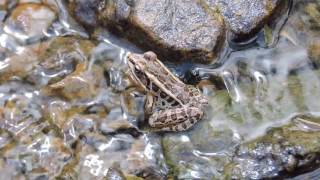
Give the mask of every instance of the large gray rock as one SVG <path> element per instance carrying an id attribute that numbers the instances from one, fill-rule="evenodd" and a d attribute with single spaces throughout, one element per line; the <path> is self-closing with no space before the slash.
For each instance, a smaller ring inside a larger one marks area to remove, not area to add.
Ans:
<path id="1" fill-rule="evenodd" d="M 281 1 L 279 0 L 207 0 L 210 7 L 214 9 L 219 9 L 225 21 L 228 25 L 231 31 L 237 35 L 240 36 L 251 34 L 255 31 L 259 30 L 261 27 L 275 11 Z"/>
<path id="2" fill-rule="evenodd" d="M 100 23 L 117 34 L 127 38 L 145 50 L 152 50 L 159 54 L 160 59 L 171 61 L 179 61 L 191 60 L 203 63 L 212 62 L 219 55 L 221 48 L 225 41 L 226 30 L 225 25 L 226 23 L 231 33 L 231 40 L 246 41 L 253 36 L 270 20 L 271 16 L 280 12 L 278 9 L 284 9 L 281 5 L 286 3 L 285 1 L 275 0 L 170 0 L 94 0 L 88 1 L 80 0 L 76 0 L 70 3 L 70 9 L 78 20 L 84 24 L 94 27 Z"/>
<path id="3" fill-rule="evenodd" d="M 133 1 L 117 0 L 106 1 L 103 9 L 99 13 L 99 21 L 110 29 L 117 33 L 125 36 L 146 50 L 152 50 L 163 56 L 162 59 L 171 61 L 188 60 L 194 60 L 207 63 L 214 59 L 217 55 L 221 46 L 224 41 L 224 24 L 220 15 L 210 10 L 206 3 L 200 0 L 179 0 L 175 1 L 157 0 L 137 0 Z M 79 1 L 75 2 L 84 7 L 83 1 Z M 78 18 L 83 16 L 78 16 L 79 12 L 74 13 Z M 73 10 L 77 11 L 77 7 Z"/>

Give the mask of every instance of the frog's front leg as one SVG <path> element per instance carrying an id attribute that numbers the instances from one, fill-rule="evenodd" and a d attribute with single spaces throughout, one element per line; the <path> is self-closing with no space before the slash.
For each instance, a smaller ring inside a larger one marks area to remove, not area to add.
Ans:
<path id="1" fill-rule="evenodd" d="M 154 110 L 154 96 L 152 94 L 148 93 L 146 94 L 145 107 L 145 113 L 148 115 L 152 114 Z"/>
<path id="2" fill-rule="evenodd" d="M 158 111 L 151 115 L 149 119 L 149 125 L 156 131 L 183 131 L 188 129 L 194 125 L 197 122 L 202 119 L 204 113 L 203 112 L 200 108 L 194 107 L 175 107 L 170 109 L 162 110 Z"/>

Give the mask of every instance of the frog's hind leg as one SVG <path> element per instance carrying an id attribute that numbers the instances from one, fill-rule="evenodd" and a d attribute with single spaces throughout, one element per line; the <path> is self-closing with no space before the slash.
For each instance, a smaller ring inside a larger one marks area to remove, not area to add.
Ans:
<path id="1" fill-rule="evenodd" d="M 172 108 L 155 112 L 149 119 L 149 124 L 154 130 L 159 131 L 183 131 L 188 129 L 191 127 L 203 117 L 203 111 L 200 109 L 196 107 L 175 107 L 177 108 Z"/>

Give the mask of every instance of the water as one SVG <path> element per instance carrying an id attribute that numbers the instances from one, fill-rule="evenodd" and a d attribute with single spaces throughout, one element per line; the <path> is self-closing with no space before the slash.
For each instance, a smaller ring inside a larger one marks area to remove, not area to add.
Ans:
<path id="1" fill-rule="evenodd" d="M 255 45 L 238 48 L 226 48 L 225 54 L 216 65 L 200 65 L 188 63 L 181 65 L 166 63 L 182 80 L 198 85 L 209 99 L 210 106 L 204 120 L 197 124 L 191 131 L 179 133 L 156 134 L 148 131 L 144 119 L 144 94 L 133 88 L 128 88 L 130 84 L 126 75 L 126 56 L 128 52 L 144 52 L 126 40 L 117 37 L 102 29 L 97 28 L 92 36 L 71 18 L 63 1 L 56 0 L 36 1 L 32 4 L 17 5 L 13 1 L 6 5 L 0 1 L 0 16 L 2 20 L 0 27 L 0 167 L 1 179 L 50 179 L 54 178 L 77 179 L 101 179 L 112 176 L 116 178 L 140 178 L 158 179 L 169 177 L 184 179 L 197 179 L 238 177 L 242 178 L 285 177 L 290 178 L 313 170 L 317 163 L 303 154 L 319 153 L 313 137 L 319 137 L 319 110 L 320 86 L 318 65 L 319 55 L 319 12 L 320 5 L 318 1 L 293 1 L 288 20 L 285 15 L 280 23 L 271 30 L 272 40 L 268 42 L 259 40 L 269 34 L 260 34 Z M 311 141 L 313 146 L 303 142 L 291 145 L 285 144 L 277 150 L 273 137 L 277 137 L 288 143 L 295 134 Z M 265 137 L 271 142 L 248 150 L 247 144 Z M 296 160 L 304 164 L 300 173 L 291 173 L 292 169 L 300 167 Z M 276 161 L 267 158 L 271 153 L 280 160 Z M 318 177 L 316 170 L 310 177 Z M 288 138 L 281 131 L 289 132 Z M 292 156 L 296 154 L 301 155 L 300 159 Z M 265 29 L 263 33 L 271 33 Z M 277 128 L 283 129 L 278 133 Z M 319 156 L 312 156 L 315 160 Z M 284 162 L 282 166 L 278 161 Z"/>

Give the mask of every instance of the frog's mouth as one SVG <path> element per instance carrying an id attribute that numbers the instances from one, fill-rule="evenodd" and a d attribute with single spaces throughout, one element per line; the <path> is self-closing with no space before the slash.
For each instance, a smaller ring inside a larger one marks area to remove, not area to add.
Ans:
<path id="1" fill-rule="evenodd" d="M 146 80 L 145 82 L 146 76 L 142 71 L 137 68 L 137 64 L 134 59 L 138 57 L 133 57 L 136 55 L 130 54 L 129 54 L 127 58 L 127 63 L 129 67 L 129 71 L 131 78 L 136 84 L 140 84 L 141 86 L 145 86 Z"/>

